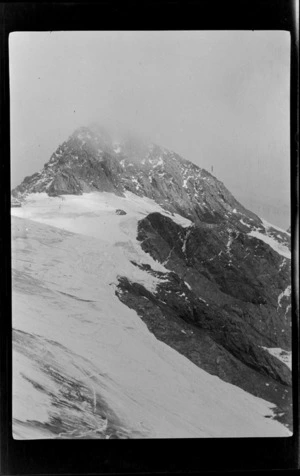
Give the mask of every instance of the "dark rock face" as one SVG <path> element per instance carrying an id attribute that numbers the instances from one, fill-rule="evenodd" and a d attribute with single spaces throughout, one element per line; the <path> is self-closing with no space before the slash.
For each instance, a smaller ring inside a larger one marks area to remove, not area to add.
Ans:
<path id="1" fill-rule="evenodd" d="M 80 185 L 78 181 L 72 172 L 63 170 L 57 174 L 51 183 L 48 189 L 48 193 L 50 196 L 54 196 L 62 194 L 80 194 L 82 193 Z"/>
<path id="2" fill-rule="evenodd" d="M 285 306 L 278 307 L 278 296 L 284 291 L 290 278 L 290 270 L 288 262 L 275 252 L 270 246 L 258 239 L 222 225 L 214 228 L 208 228 L 194 225 L 188 228 L 183 228 L 175 223 L 169 218 L 155 212 L 139 222 L 138 235 L 142 248 L 158 261 L 184 279 L 197 295 L 208 302 L 210 307 L 217 306 L 222 315 L 231 314 L 251 326 L 253 336 L 259 346 L 290 348 L 290 310 Z"/>

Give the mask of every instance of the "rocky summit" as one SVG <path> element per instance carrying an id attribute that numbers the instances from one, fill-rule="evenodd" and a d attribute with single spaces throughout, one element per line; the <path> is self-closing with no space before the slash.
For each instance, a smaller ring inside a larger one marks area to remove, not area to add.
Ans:
<path id="1" fill-rule="evenodd" d="M 247 211 L 239 204 L 222 183 L 205 170 L 186 160 L 175 153 L 154 144 L 147 145 L 141 141 L 130 136 L 123 139 L 122 143 L 115 141 L 101 128 L 94 126 L 89 128 L 85 127 L 79 129 L 73 133 L 69 140 L 60 145 L 45 165 L 42 171 L 24 179 L 21 185 L 13 189 L 13 196 L 20 197 L 28 193 L 46 192 L 52 196 L 67 194 L 79 194 L 92 191 L 105 191 L 122 195 L 127 189 L 137 195 L 151 198 L 168 210 L 179 213 L 197 222 L 204 222 L 213 224 L 226 221 L 231 213 L 238 213 L 238 216 L 230 216 L 231 220 L 236 222 L 236 226 L 247 228 L 248 221 L 259 226 L 260 220 L 253 214 Z M 239 220 L 244 215 L 247 221 L 245 226 Z"/>
<path id="2" fill-rule="evenodd" d="M 94 125 L 76 130 L 67 141 L 58 147 L 40 172 L 26 178 L 12 192 L 13 201 L 21 207 L 30 195 L 45 192 L 50 197 L 62 197 L 66 195 L 80 195 L 92 192 L 107 192 L 123 198 L 128 191 L 144 200 L 151 199 L 167 213 L 154 212 L 140 218 L 136 231 L 136 238 L 142 250 L 165 268 L 166 272 L 156 270 L 149 264 L 132 261 L 133 266 L 160 281 L 153 291 L 118 270 L 118 281 L 115 293 L 121 302 L 138 314 L 156 338 L 174 349 L 203 370 L 243 389 L 276 405 L 275 418 L 291 429 L 292 423 L 291 400 L 291 370 L 289 363 L 291 348 L 291 296 L 290 234 L 266 222 L 239 203 L 220 181 L 208 172 L 172 151 L 154 144 L 148 144 L 131 136 L 116 140 L 101 127 Z M 190 226 L 183 226 L 172 219 L 176 214 L 190 221 Z M 126 214 L 126 208 L 115 209 L 121 220 Z"/>

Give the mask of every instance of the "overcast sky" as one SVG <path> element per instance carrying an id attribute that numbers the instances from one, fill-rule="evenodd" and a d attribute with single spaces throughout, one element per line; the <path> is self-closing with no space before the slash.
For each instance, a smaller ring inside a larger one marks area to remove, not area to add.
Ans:
<path id="1" fill-rule="evenodd" d="M 154 142 L 171 149 L 210 171 L 213 165 L 213 174 L 224 183 L 235 196 L 251 196 L 279 207 L 289 203 L 290 178 L 289 118 L 290 39 L 289 32 L 217 31 L 177 32 L 19 32 L 10 34 L 11 167 L 13 187 L 19 184 L 24 177 L 40 170 L 59 144 L 68 138 L 75 128 L 96 121 L 102 124 L 112 123 L 123 125 L 148 135 Z"/>

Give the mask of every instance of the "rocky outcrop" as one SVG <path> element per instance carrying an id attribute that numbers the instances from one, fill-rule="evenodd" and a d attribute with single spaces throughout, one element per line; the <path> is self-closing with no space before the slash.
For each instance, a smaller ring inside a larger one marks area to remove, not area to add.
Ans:
<path id="1" fill-rule="evenodd" d="M 167 276 L 154 271 L 145 264 L 144 269 L 162 280 L 155 293 L 151 293 L 140 284 L 130 282 L 124 277 L 120 278 L 117 294 L 126 305 L 135 309 L 157 338 L 167 343 L 202 368 L 256 395 L 273 402 L 277 405 L 278 418 L 291 425 L 291 372 L 285 364 L 267 352 L 267 348 L 280 348 L 289 350 L 291 346 L 289 294 L 285 288 L 290 278 L 290 264 L 263 241 L 222 224 L 211 226 L 193 225 L 185 229 L 171 219 L 158 213 L 152 213 L 138 223 L 138 238 L 144 250 L 170 270 Z"/>
<path id="2" fill-rule="evenodd" d="M 225 381 L 238 386 L 254 395 L 273 402 L 277 408 L 275 412 L 279 420 L 291 427 L 292 423 L 290 410 L 291 404 L 290 372 L 284 365 L 255 345 L 254 341 L 243 332 L 237 319 L 224 318 L 220 314 L 214 324 L 214 314 L 209 312 L 204 301 L 200 301 L 177 275 L 169 273 L 167 281 L 160 285 L 156 293 L 152 293 L 140 284 L 131 282 L 125 277 L 120 277 L 116 294 L 123 303 L 134 309 L 157 338 L 185 356 L 196 365 L 208 372 L 219 377 Z M 243 330 L 247 332 L 247 324 Z"/>
<path id="3" fill-rule="evenodd" d="M 12 196 L 11 203 L 11 207 L 20 207 L 22 206 L 21 202 L 13 197 Z"/>
<path id="4" fill-rule="evenodd" d="M 139 222 L 138 231 L 138 237 L 144 250 L 167 268 L 178 274 L 190 287 L 197 297 L 206 301 L 216 317 L 215 308 L 224 316 L 231 315 L 240 320 L 240 326 L 246 324 L 251 327 L 244 332 L 253 336 L 257 345 L 290 349 L 290 310 L 285 306 L 279 306 L 278 301 L 280 295 L 285 289 L 290 277 L 290 271 L 289 264 L 269 246 L 262 241 L 230 228 L 222 226 L 209 228 L 194 225 L 189 228 L 183 228 L 170 219 L 155 212 Z"/>
<path id="5" fill-rule="evenodd" d="M 127 214 L 124 210 L 120 209 L 116 209 L 116 214 L 119 215 L 126 215 Z"/>
<path id="6" fill-rule="evenodd" d="M 72 172 L 65 170 L 61 170 L 55 177 L 51 183 L 47 190 L 50 196 L 55 196 L 63 194 L 81 194 L 82 192 L 80 184 Z"/>

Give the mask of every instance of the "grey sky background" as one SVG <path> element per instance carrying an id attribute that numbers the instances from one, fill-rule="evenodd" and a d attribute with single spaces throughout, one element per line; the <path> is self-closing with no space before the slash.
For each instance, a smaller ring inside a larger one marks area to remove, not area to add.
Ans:
<path id="1" fill-rule="evenodd" d="M 240 201 L 276 224 L 285 228 L 290 225 L 289 208 L 290 179 L 289 109 L 290 53 L 290 37 L 287 31 L 221 31 L 157 32 L 19 32 L 11 34 L 9 43 L 10 61 L 11 148 L 11 186 L 16 186 L 28 175 L 40 170 L 60 143 L 67 139 L 75 128 L 95 121 L 101 124 L 117 124 L 147 135 L 152 141 L 175 151 L 202 167 L 214 173 Z"/>

